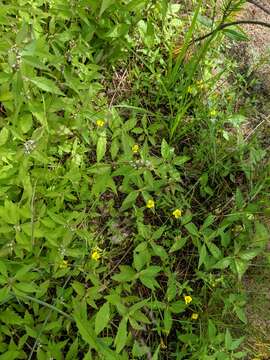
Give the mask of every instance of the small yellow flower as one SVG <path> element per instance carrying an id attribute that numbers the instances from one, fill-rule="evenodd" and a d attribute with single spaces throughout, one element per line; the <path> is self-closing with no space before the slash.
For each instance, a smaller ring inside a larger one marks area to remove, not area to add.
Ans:
<path id="1" fill-rule="evenodd" d="M 197 84 L 200 89 L 202 89 L 204 87 L 204 83 L 201 79 L 200 81 L 197 81 Z"/>
<path id="2" fill-rule="evenodd" d="M 191 317 L 192 320 L 197 320 L 199 316 L 199 314 L 197 313 L 193 313 Z"/>
<path id="3" fill-rule="evenodd" d="M 182 211 L 179 209 L 175 209 L 172 214 L 176 219 L 180 218 L 182 215 Z"/>
<path id="4" fill-rule="evenodd" d="M 66 260 L 62 260 L 62 261 L 59 266 L 60 269 L 64 269 L 68 267 L 68 261 Z"/>
<path id="5" fill-rule="evenodd" d="M 93 251 L 91 255 L 91 258 L 96 261 L 97 261 L 101 258 L 101 254 L 99 250 L 97 249 L 93 250 Z"/>
<path id="6" fill-rule="evenodd" d="M 211 110 L 210 114 L 213 118 L 214 117 L 217 115 L 217 111 L 215 110 Z"/>
<path id="7" fill-rule="evenodd" d="M 132 147 L 132 152 L 134 153 L 138 153 L 139 149 L 139 145 L 138 144 L 134 144 Z"/>
<path id="8" fill-rule="evenodd" d="M 192 94 L 193 90 L 193 87 L 192 86 L 188 86 L 187 91 L 189 94 Z"/>
<path id="9" fill-rule="evenodd" d="M 185 303 L 188 304 L 192 302 L 192 297 L 190 296 L 184 296 Z"/>
<path id="10" fill-rule="evenodd" d="M 105 123 L 103 120 L 98 120 L 97 119 L 96 124 L 98 127 L 103 127 Z"/>
<path id="11" fill-rule="evenodd" d="M 155 207 L 155 204 L 154 200 L 150 199 L 147 201 L 146 207 L 150 209 Z"/>

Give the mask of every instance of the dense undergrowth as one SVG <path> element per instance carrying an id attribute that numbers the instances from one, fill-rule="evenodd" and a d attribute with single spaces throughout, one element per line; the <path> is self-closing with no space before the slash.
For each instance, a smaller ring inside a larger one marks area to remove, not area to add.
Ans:
<path id="1" fill-rule="evenodd" d="M 215 33 L 203 42 L 191 42 L 194 38 L 209 31 L 222 21 L 232 18 L 244 1 L 224 1 L 223 10 L 217 10 L 214 1 L 179 4 L 168 1 L 66 0 L 0 1 L 0 103 L 0 284 L 0 359 L 209 359 L 245 359 L 245 351 L 239 349 L 243 338 L 245 294 L 238 290 L 238 283 L 252 259 L 263 252 L 268 235 L 262 216 L 268 212 L 269 168 L 265 150 L 248 120 L 249 105 L 244 96 L 245 78 L 235 76 L 235 63 L 227 58 L 224 37 L 243 40 L 246 36 L 237 28 Z"/>

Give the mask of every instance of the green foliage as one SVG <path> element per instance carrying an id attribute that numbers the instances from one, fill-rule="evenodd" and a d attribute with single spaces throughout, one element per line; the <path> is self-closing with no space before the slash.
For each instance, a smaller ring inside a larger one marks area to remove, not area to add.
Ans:
<path id="1" fill-rule="evenodd" d="M 195 8 L 189 24 L 182 19 L 185 9 L 169 1 L 67 0 L 0 1 L 0 141 L 0 325 L 0 358 L 7 359 L 136 359 L 236 359 L 246 355 L 238 349 L 242 341 L 229 327 L 228 316 L 239 324 L 247 322 L 244 310 L 245 298 L 236 288 L 253 258 L 263 251 L 269 234 L 260 216 L 265 207 L 269 183 L 257 171 L 265 160 L 266 154 L 256 137 L 248 142 L 243 135 L 241 125 L 246 120 L 244 107 L 235 113 L 233 101 L 240 87 L 238 83 L 230 88 L 220 90 L 216 83 L 222 78 L 227 79 L 234 71 L 232 63 L 225 72 L 221 65 L 222 46 L 210 51 L 210 42 L 222 39 L 223 34 L 216 34 L 209 41 L 191 48 L 190 43 L 195 33 L 200 33 L 202 16 L 210 18 L 200 1 Z M 173 56 L 179 31 L 183 34 L 190 25 L 178 55 Z"/>

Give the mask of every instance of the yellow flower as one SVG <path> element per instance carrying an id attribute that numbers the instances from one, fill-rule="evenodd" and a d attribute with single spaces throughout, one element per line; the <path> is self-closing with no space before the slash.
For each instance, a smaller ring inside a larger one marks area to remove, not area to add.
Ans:
<path id="1" fill-rule="evenodd" d="M 179 209 L 175 209 L 172 214 L 176 219 L 180 218 L 182 215 L 182 211 Z"/>
<path id="2" fill-rule="evenodd" d="M 192 320 L 197 320 L 199 316 L 199 314 L 197 313 L 193 313 L 191 317 Z"/>
<path id="3" fill-rule="evenodd" d="M 192 86 L 188 86 L 187 91 L 188 93 L 192 94 L 193 90 L 193 87 Z"/>
<path id="4" fill-rule="evenodd" d="M 138 153 L 139 149 L 139 145 L 138 144 L 134 144 L 132 147 L 132 152 L 134 153 Z"/>
<path id="5" fill-rule="evenodd" d="M 62 264 L 61 262 L 59 266 L 60 269 L 64 269 L 68 267 L 68 261 L 66 260 L 62 260 Z"/>
<path id="6" fill-rule="evenodd" d="M 99 250 L 97 249 L 93 250 L 93 251 L 91 255 L 91 258 L 96 261 L 97 261 L 101 258 L 101 254 Z"/>
<path id="7" fill-rule="evenodd" d="M 147 201 L 146 207 L 150 209 L 150 208 L 154 208 L 155 207 L 155 203 L 154 200 L 150 199 Z"/>
<path id="8" fill-rule="evenodd" d="M 185 303 L 188 304 L 192 302 L 192 297 L 190 296 L 184 296 Z"/>
<path id="9" fill-rule="evenodd" d="M 97 119 L 96 124 L 98 127 L 103 127 L 105 123 L 103 120 L 98 120 Z"/>
<path id="10" fill-rule="evenodd" d="M 213 118 L 214 117 L 217 115 L 217 111 L 215 110 L 211 110 L 210 114 Z"/>

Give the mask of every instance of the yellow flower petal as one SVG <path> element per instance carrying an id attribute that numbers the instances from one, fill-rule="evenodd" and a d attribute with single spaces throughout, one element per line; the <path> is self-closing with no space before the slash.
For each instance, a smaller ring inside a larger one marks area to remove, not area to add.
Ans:
<path id="1" fill-rule="evenodd" d="M 193 313 L 191 317 L 193 321 L 194 320 L 197 320 L 199 316 L 199 314 L 197 313 Z"/>
<path id="2" fill-rule="evenodd" d="M 138 144 L 134 144 L 132 147 L 132 152 L 134 153 L 138 153 L 139 149 L 139 145 Z"/>
<path id="3" fill-rule="evenodd" d="M 61 269 L 64 269 L 68 267 L 68 261 L 67 260 L 63 260 L 61 264 L 60 262 L 59 268 Z"/>
<path id="4" fill-rule="evenodd" d="M 149 208 L 154 208 L 155 207 L 155 203 L 154 200 L 151 199 L 147 201 L 146 207 Z"/>
<path id="5" fill-rule="evenodd" d="M 103 120 L 98 120 L 97 119 L 96 124 L 98 127 L 103 127 L 105 123 Z"/>
<path id="6" fill-rule="evenodd" d="M 185 303 L 188 304 L 192 302 L 192 297 L 187 295 L 188 296 L 184 296 Z"/>
<path id="7" fill-rule="evenodd" d="M 98 250 L 94 250 L 91 255 L 91 258 L 96 261 L 98 261 L 101 257 L 101 255 L 99 251 Z"/>
<path id="8" fill-rule="evenodd" d="M 175 209 L 172 214 L 176 219 L 180 218 L 182 215 L 182 211 L 179 209 Z"/>

